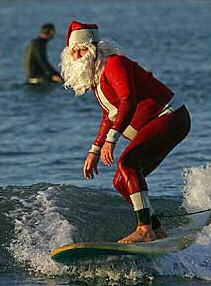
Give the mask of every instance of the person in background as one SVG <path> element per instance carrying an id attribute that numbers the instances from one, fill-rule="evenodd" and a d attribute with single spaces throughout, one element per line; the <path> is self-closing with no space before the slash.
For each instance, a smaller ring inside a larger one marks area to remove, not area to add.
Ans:
<path id="1" fill-rule="evenodd" d="M 28 83 L 33 84 L 41 83 L 50 81 L 53 82 L 62 82 L 62 79 L 59 73 L 52 66 L 48 61 L 46 47 L 47 43 L 54 37 L 55 33 L 55 26 L 51 23 L 46 23 L 42 25 L 41 30 L 39 36 L 35 39 L 33 39 L 26 49 L 24 58 L 26 75 Z"/>
<path id="2" fill-rule="evenodd" d="M 73 89 L 76 94 L 83 94 L 88 90 L 93 90 L 102 110 L 102 118 L 97 135 L 89 151 L 84 164 L 83 171 L 86 179 L 94 179 L 94 173 L 98 174 L 98 163 L 100 158 L 104 165 L 110 167 L 114 162 L 113 154 L 119 138 L 123 136 L 129 140 L 128 145 L 118 159 L 116 172 L 113 179 L 114 187 L 133 208 L 137 223 L 135 231 L 117 242 L 122 243 L 131 243 L 144 242 L 164 238 L 166 234 L 149 200 L 147 183 L 145 179 L 182 140 L 188 135 L 190 128 L 190 118 L 189 113 L 184 104 L 182 97 L 174 92 L 137 63 L 126 57 L 118 47 L 100 39 L 98 27 L 96 24 L 85 24 L 74 21 L 69 24 L 67 35 L 67 44 L 62 53 L 61 58 L 62 75 L 65 81 L 64 86 Z"/>

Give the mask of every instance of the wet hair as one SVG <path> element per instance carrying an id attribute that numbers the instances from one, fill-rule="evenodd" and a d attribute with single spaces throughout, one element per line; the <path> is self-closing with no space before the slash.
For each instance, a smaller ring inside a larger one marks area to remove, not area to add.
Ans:
<path id="1" fill-rule="evenodd" d="M 50 34 L 50 31 L 55 31 L 55 26 L 51 23 L 46 23 L 42 25 L 41 28 L 41 33 L 48 35 Z"/>

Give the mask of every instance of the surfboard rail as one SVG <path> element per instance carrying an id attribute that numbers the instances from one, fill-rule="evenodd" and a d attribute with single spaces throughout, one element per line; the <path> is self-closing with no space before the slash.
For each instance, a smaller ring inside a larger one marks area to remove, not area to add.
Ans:
<path id="1" fill-rule="evenodd" d="M 173 237 L 156 240 L 148 242 L 144 242 L 132 244 L 124 244 L 113 242 L 89 242 L 75 243 L 67 245 L 62 246 L 54 249 L 50 252 L 50 257 L 57 262 L 66 263 L 70 261 L 87 258 L 94 256 L 105 255 L 152 255 L 165 254 L 171 252 L 179 251 L 189 246 L 194 240 L 194 236 L 185 236 L 181 237 Z"/>

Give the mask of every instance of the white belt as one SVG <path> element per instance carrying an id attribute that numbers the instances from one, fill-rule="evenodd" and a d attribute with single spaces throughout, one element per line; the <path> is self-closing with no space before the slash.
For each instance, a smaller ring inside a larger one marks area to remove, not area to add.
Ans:
<path id="1" fill-rule="evenodd" d="M 165 114 L 168 114 L 173 112 L 180 108 L 184 103 L 183 102 L 181 98 L 182 97 L 178 95 L 174 95 L 170 100 L 165 106 L 161 112 L 158 116 L 159 117 Z"/>

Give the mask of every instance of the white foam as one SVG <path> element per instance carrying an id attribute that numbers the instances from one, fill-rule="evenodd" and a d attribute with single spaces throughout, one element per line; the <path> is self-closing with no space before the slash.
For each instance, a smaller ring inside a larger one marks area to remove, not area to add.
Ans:
<path id="1" fill-rule="evenodd" d="M 199 227 L 202 229 L 197 233 L 195 242 L 185 250 L 172 254 L 165 255 L 165 257 L 158 260 L 156 260 L 155 267 L 156 271 L 161 275 L 173 275 L 192 278 L 193 277 L 207 280 L 211 280 L 211 223 L 204 227 L 203 225 L 209 221 L 210 212 L 206 212 L 206 213 L 190 216 L 192 220 L 192 227 Z M 211 187 L 210 183 L 211 171 L 211 165 L 209 164 L 203 167 L 192 167 L 184 171 L 185 186 L 183 194 L 184 198 L 183 205 L 187 210 L 188 212 L 201 210 L 211 208 Z"/>
<path id="2" fill-rule="evenodd" d="M 32 194 L 29 200 L 20 202 L 28 209 L 23 212 L 23 208 L 17 207 L 18 211 L 13 211 L 12 215 L 18 216 L 15 222 L 15 234 L 16 238 L 11 242 L 10 248 L 16 260 L 27 266 L 31 271 L 41 273 L 50 276 L 67 275 L 74 279 L 74 278 L 85 281 L 89 279 L 102 279 L 108 281 L 136 281 L 145 277 L 151 281 L 154 273 L 161 275 L 188 277 L 194 277 L 202 279 L 211 280 L 211 225 L 204 226 L 197 234 L 195 243 L 183 251 L 162 256 L 154 256 L 145 262 L 143 258 L 127 257 L 109 257 L 103 261 L 94 261 L 87 263 L 74 264 L 69 267 L 54 263 L 49 256 L 49 251 L 54 248 L 72 242 L 74 233 L 74 226 L 62 215 L 68 210 L 57 204 L 57 196 L 60 191 L 58 187 L 52 187 L 45 190 L 41 190 L 36 194 Z M 185 185 L 183 195 L 183 206 L 188 212 L 201 210 L 210 207 L 211 197 L 211 189 L 209 184 L 211 172 L 211 166 L 207 165 L 204 167 L 192 167 L 184 172 Z M 197 215 L 191 216 L 193 225 L 190 227 L 201 226 L 208 218 L 208 213 L 204 213 Z"/>
<path id="3" fill-rule="evenodd" d="M 30 204 L 23 200 L 19 202 L 28 208 L 24 212 L 22 207 L 19 214 L 15 210 L 11 215 L 18 216 L 18 219 L 15 219 L 14 231 L 15 235 L 10 245 L 10 251 L 12 252 L 15 259 L 22 264 L 27 265 L 29 270 L 42 273 L 49 275 L 62 275 L 67 269 L 67 267 L 61 267 L 50 259 L 49 253 L 52 249 L 61 245 L 67 244 L 72 242 L 72 236 L 74 228 L 61 214 L 62 210 L 59 206 L 55 207 L 54 197 L 57 191 L 58 193 L 58 187 L 50 188 L 38 192 L 36 196 L 32 196 Z"/>
<path id="4" fill-rule="evenodd" d="M 192 167 L 188 169 L 185 170 L 183 174 L 185 182 L 185 186 L 183 194 L 185 199 L 183 203 L 183 205 L 188 211 L 192 211 L 204 209 L 209 208 L 211 207 L 211 185 L 210 181 L 211 175 L 211 164 L 207 164 L 207 165 L 200 167 Z"/>
<path id="5" fill-rule="evenodd" d="M 23 212 L 23 207 L 18 208 L 19 212 L 13 210 L 10 216 L 17 217 L 14 221 L 15 233 L 14 238 L 11 242 L 9 249 L 16 261 L 20 263 L 29 271 L 35 273 L 44 274 L 50 277 L 59 276 L 69 276 L 73 279 L 81 280 L 94 279 L 98 278 L 108 281 L 108 286 L 111 281 L 135 281 L 142 278 L 146 273 L 142 271 L 141 261 L 134 263 L 134 257 L 106 257 L 102 260 L 96 259 L 92 259 L 86 263 L 74 264 L 68 267 L 54 262 L 49 255 L 50 250 L 54 248 L 62 245 L 71 243 L 75 228 L 65 218 L 61 213 L 66 210 L 55 204 L 56 196 L 59 191 L 58 187 L 50 188 L 40 191 L 36 194 L 32 194 L 27 200 L 22 199 L 18 201 L 20 205 L 28 208 Z M 13 200 L 19 200 L 16 196 Z"/>

